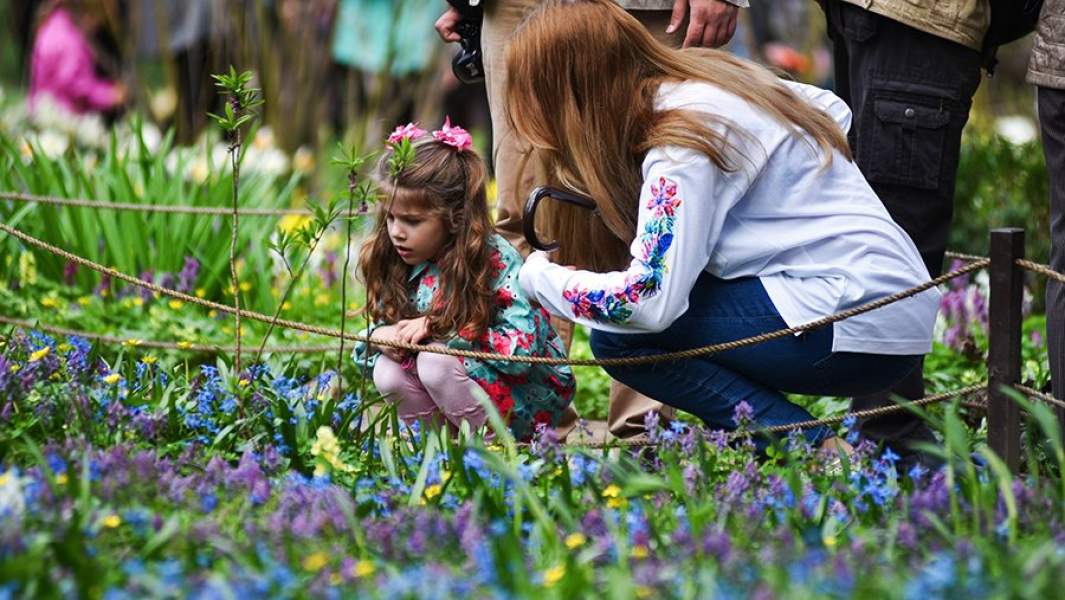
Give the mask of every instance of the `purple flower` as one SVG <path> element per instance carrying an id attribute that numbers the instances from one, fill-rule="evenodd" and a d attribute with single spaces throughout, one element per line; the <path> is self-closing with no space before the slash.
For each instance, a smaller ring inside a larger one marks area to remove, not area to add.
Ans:
<path id="1" fill-rule="evenodd" d="M 717 560 L 719 564 L 724 564 L 728 562 L 732 554 L 732 548 L 731 541 L 727 533 L 718 529 L 712 529 L 704 536 L 703 543 L 703 552 Z"/>
<path id="2" fill-rule="evenodd" d="M 754 411 L 750 404 L 745 401 L 742 401 L 736 405 L 734 411 L 734 422 L 738 428 L 746 428 L 754 421 Z"/>
<path id="3" fill-rule="evenodd" d="M 199 261 L 189 255 L 184 258 L 184 265 L 178 276 L 177 291 L 188 293 L 194 288 L 200 267 Z"/>
<path id="4" fill-rule="evenodd" d="M 110 291 L 111 283 L 111 278 L 109 274 L 102 274 L 101 276 L 100 283 L 94 289 L 94 293 L 98 296 L 103 297 L 107 295 Z"/>
<path id="5" fill-rule="evenodd" d="M 71 286 L 75 284 L 75 277 L 77 270 L 77 264 L 69 260 L 64 264 L 63 280 L 66 285 Z"/>

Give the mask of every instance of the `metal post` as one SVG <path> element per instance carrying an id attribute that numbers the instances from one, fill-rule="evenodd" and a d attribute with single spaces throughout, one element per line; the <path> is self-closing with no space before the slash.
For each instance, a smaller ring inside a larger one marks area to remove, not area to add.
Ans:
<path id="1" fill-rule="evenodd" d="M 993 229 L 990 238 L 990 283 L 989 320 L 990 324 L 988 366 L 989 377 L 988 418 L 988 441 L 991 448 L 1000 456 L 1013 472 L 1017 472 L 1020 459 L 1020 418 L 1018 404 L 1002 391 L 1020 382 L 1023 284 L 1024 272 L 1015 262 L 1024 257 L 1025 230 L 1016 228 Z"/>

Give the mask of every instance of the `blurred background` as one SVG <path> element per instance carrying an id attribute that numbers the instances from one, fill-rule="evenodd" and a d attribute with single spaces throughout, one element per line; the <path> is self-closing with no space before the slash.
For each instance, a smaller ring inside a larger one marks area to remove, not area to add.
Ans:
<path id="1" fill-rule="evenodd" d="M 46 149 L 56 153 L 71 145 L 106 146 L 105 128 L 140 115 L 150 138 L 172 129 L 176 146 L 202 143 L 208 113 L 220 101 L 209 75 L 234 65 L 240 70 L 254 70 L 266 101 L 257 146 L 259 150 L 277 150 L 258 157 L 263 168 L 302 173 L 308 193 L 322 193 L 325 180 L 334 176 L 318 158 L 338 140 L 372 147 L 396 122 L 412 120 L 432 125 L 447 115 L 475 133 L 481 150 L 490 147 L 490 127 L 483 85 L 461 85 L 450 73 L 451 48 L 439 42 L 432 25 L 447 4 L 442 0 L 62 0 L 8 0 L 0 6 L 0 21 L 9 31 L 0 38 L 0 130 L 16 138 L 44 137 Z M 831 57 L 821 11 L 813 0 L 758 2 L 740 14 L 742 20 L 729 49 L 739 55 L 775 65 L 803 81 L 831 88 Z M 90 46 L 97 77 L 120 86 L 123 97 L 112 105 L 69 108 L 46 101 L 31 108 L 31 58 L 38 33 L 58 11 L 66 11 L 74 25 L 40 42 L 69 43 L 61 38 L 82 35 Z M 969 128 L 984 134 L 998 134 L 1015 145 L 1032 141 L 1036 135 L 1033 90 L 1022 82 L 1030 40 L 1000 50 L 1000 64 L 994 78 L 984 79 Z"/>

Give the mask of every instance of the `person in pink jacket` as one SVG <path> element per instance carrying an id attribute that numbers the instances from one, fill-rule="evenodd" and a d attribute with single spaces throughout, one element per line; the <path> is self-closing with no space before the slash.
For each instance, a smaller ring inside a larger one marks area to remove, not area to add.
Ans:
<path id="1" fill-rule="evenodd" d="M 51 96 L 54 101 L 73 113 L 108 112 L 124 104 L 127 93 L 124 84 L 100 77 L 96 72 L 94 52 L 89 40 L 92 31 L 99 27 L 101 21 L 84 2 L 75 0 L 59 0 L 44 7 L 34 42 L 31 58 L 29 103 L 32 111 L 43 95 Z"/>

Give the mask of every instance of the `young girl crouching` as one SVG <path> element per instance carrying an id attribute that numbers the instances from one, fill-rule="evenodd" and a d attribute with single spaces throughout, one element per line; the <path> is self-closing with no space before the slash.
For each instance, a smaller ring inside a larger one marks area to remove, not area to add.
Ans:
<path id="1" fill-rule="evenodd" d="M 431 136 L 411 125 L 397 129 L 388 142 L 410 139 L 415 152 L 413 162 L 394 178 L 389 175 L 388 154 L 379 161 L 375 175 L 382 192 L 375 230 L 362 249 L 359 268 L 367 286 L 372 340 L 416 343 L 517 356 L 564 357 L 566 352 L 544 309 L 532 306 L 517 282 L 522 260 L 518 252 L 491 228 L 485 193 L 486 169 L 464 130 L 447 124 Z M 399 416 L 406 422 L 427 421 L 458 427 L 464 419 L 475 429 L 486 423 L 486 414 L 477 399 L 478 387 L 486 393 L 518 439 L 528 439 L 540 423 L 552 427 L 571 400 L 576 386 L 569 367 L 463 358 L 424 351 L 412 355 L 386 346 L 358 344 L 353 357 L 359 365 L 372 369 L 373 382 L 387 400 L 396 404 Z"/>

